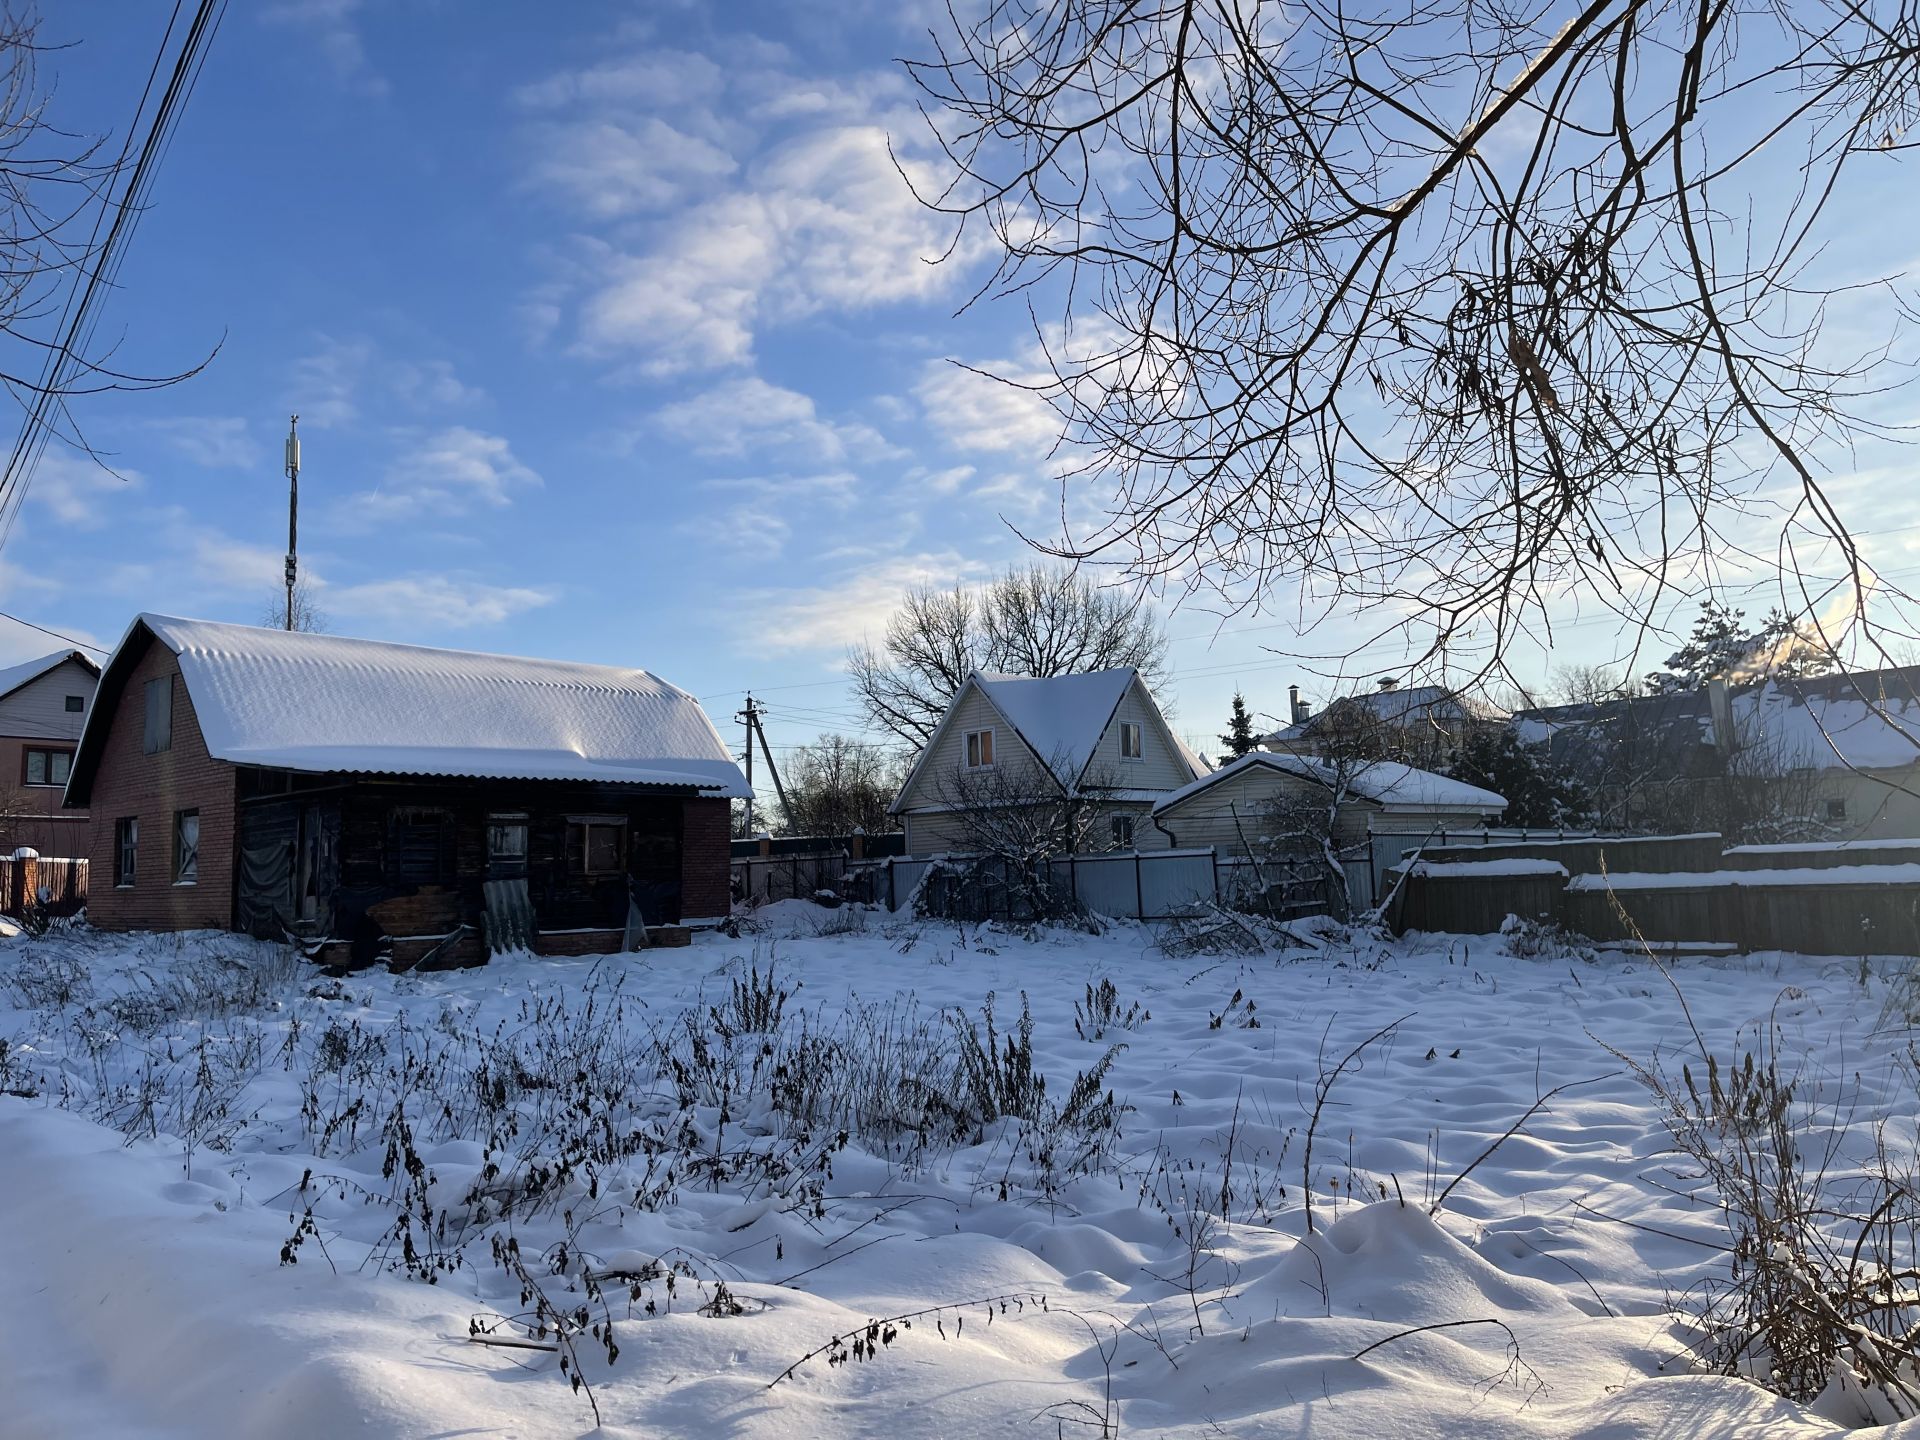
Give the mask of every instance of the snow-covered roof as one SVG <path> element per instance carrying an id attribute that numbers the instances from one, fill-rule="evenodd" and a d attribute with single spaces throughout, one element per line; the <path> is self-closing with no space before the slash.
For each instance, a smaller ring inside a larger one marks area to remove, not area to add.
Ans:
<path id="1" fill-rule="evenodd" d="M 1738 693 L 1732 698 L 1735 732 L 1743 749 L 1763 746 L 1787 768 L 1832 769 L 1885 769 L 1920 763 L 1920 699 L 1910 678 L 1904 686 L 1877 683 L 1885 676 L 1903 672 L 1869 672 L 1853 676 L 1825 677 L 1818 681 L 1769 681 Z"/>
<path id="2" fill-rule="evenodd" d="M 1439 774 L 1396 762 L 1374 761 L 1357 768 L 1346 780 L 1353 794 L 1392 809 L 1466 810 L 1478 813 L 1497 813 L 1506 809 L 1507 799 L 1495 793 Z M 1153 808 L 1156 815 L 1174 808 L 1212 786 L 1257 766 L 1331 786 L 1338 781 L 1337 767 L 1320 759 L 1283 753 L 1254 751 L 1164 797 Z"/>
<path id="3" fill-rule="evenodd" d="M 1305 739 L 1341 723 L 1369 723 L 1406 729 L 1421 725 L 1456 724 L 1465 721 L 1499 721 L 1505 713 L 1488 703 L 1436 683 L 1379 689 L 1339 698 L 1308 718 L 1270 733 L 1262 743 L 1279 744 Z"/>
<path id="4" fill-rule="evenodd" d="M 100 667 L 77 648 L 58 651 L 31 660 L 0 669 L 0 699 L 10 694 L 71 660 L 76 661 L 97 677 Z"/>
<path id="5" fill-rule="evenodd" d="M 111 679 L 123 652 L 137 656 L 144 633 L 174 652 L 210 756 L 230 763 L 320 773 L 370 773 L 659 785 L 740 798 L 748 793 L 742 776 L 708 717 L 693 696 L 642 670 L 487 654 L 142 614 L 108 663 Z M 74 773 L 79 776 L 113 708 L 102 704 L 90 718 Z"/>
<path id="6" fill-rule="evenodd" d="M 1045 765 L 1053 769 L 1063 786 L 1071 787 L 1084 772 L 1112 716 L 1138 673 L 1130 667 L 1039 679 L 986 673 L 974 676 L 978 687 Z"/>

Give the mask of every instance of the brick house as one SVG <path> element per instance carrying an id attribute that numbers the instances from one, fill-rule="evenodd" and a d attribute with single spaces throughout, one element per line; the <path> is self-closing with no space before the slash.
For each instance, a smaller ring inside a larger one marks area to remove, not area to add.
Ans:
<path id="1" fill-rule="evenodd" d="M 87 812 L 63 808 L 62 798 L 71 762 L 95 692 L 101 668 L 78 649 L 58 651 L 0 671 L 0 855 L 27 846 L 48 857 L 86 855 Z"/>
<path id="2" fill-rule="evenodd" d="M 66 804 L 90 808 L 91 922 L 104 930 L 222 928 L 298 937 L 326 961 L 469 961 L 522 944 L 542 953 L 612 953 L 636 943 L 641 929 L 710 925 L 729 911 L 729 801 L 748 792 L 736 764 L 696 700 L 645 671 L 481 654 L 146 615 L 136 619 L 109 660 L 71 768 Z"/>

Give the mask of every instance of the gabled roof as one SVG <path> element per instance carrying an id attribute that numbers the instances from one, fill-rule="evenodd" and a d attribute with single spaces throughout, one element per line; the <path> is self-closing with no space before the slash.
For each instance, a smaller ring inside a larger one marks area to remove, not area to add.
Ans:
<path id="1" fill-rule="evenodd" d="M 1136 683 L 1173 754 L 1196 776 L 1204 768 L 1171 730 L 1136 668 L 1125 667 L 1039 679 L 975 671 L 954 695 L 939 725 L 923 748 L 890 811 L 898 814 L 969 693 L 980 693 L 1064 791 L 1072 792 L 1085 778 L 1092 759 L 1119 706 Z"/>
<path id="2" fill-rule="evenodd" d="M 210 756 L 230 763 L 315 773 L 367 773 L 645 784 L 738 798 L 748 794 L 743 778 L 710 720 L 692 696 L 642 670 L 485 654 L 141 614 L 110 658 L 73 767 L 68 803 L 84 803 L 126 677 L 150 642 L 173 651 Z"/>
<path id="3" fill-rule="evenodd" d="M 1346 782 L 1354 794 L 1390 809 L 1439 809 L 1497 813 L 1505 809 L 1508 801 L 1498 794 L 1449 777 L 1396 762 L 1375 761 L 1355 769 Z M 1253 751 L 1163 798 L 1152 809 L 1155 816 L 1173 809 L 1222 782 L 1258 767 L 1331 786 L 1339 778 L 1335 766 L 1318 759 L 1282 753 Z"/>
<path id="4" fill-rule="evenodd" d="M 1064 786 L 1071 789 L 1084 773 L 1113 716 L 1138 674 L 1130 667 L 1040 679 L 983 673 L 974 676 L 978 688 Z"/>
<path id="5" fill-rule="evenodd" d="M 69 649 L 54 652 L 36 659 L 0 669 L 0 700 L 71 660 L 79 663 L 97 678 L 100 673 L 100 665 L 78 649 Z"/>

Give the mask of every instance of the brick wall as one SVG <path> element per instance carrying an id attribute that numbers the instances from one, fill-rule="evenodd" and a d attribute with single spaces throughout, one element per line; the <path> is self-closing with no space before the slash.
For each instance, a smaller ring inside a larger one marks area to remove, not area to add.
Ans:
<path id="1" fill-rule="evenodd" d="M 232 924 L 236 779 L 234 767 L 209 756 L 175 657 L 164 645 L 151 642 L 117 697 L 97 696 L 114 707 L 90 798 L 87 854 L 92 862 L 88 917 L 96 927 L 111 930 L 144 929 L 226 928 Z M 144 754 L 145 682 L 166 674 L 174 675 L 171 749 L 152 755 Z M 197 883 L 174 884 L 174 814 L 186 808 L 200 811 L 200 836 Z M 117 887 L 116 820 L 131 816 L 139 820 L 138 861 L 134 885 Z"/>
<path id="2" fill-rule="evenodd" d="M 730 801 L 714 798 L 694 798 L 684 801 L 682 837 L 682 880 L 681 915 L 684 920 L 718 919 L 727 915 L 731 908 L 730 878 L 731 874 Z"/>

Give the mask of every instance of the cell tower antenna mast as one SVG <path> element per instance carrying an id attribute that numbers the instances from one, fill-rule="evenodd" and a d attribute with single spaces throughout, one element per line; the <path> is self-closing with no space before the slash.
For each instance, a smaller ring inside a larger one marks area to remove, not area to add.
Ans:
<path id="1" fill-rule="evenodd" d="M 290 632 L 295 629 L 295 596 L 297 576 L 297 532 L 298 478 L 300 466 L 300 448 L 297 430 L 298 415 L 290 416 L 290 426 L 285 449 L 285 467 L 289 485 L 289 538 L 285 564 L 286 609 L 285 616 L 285 629 Z"/>

